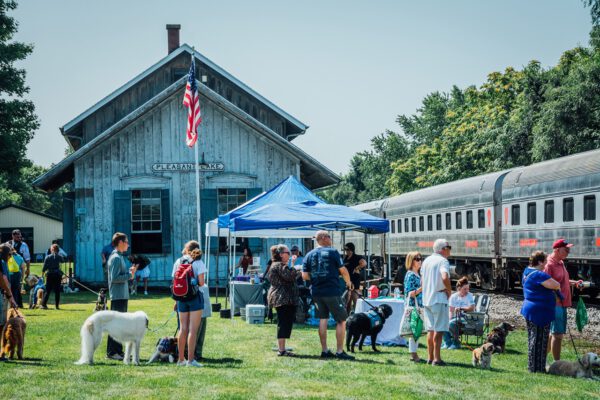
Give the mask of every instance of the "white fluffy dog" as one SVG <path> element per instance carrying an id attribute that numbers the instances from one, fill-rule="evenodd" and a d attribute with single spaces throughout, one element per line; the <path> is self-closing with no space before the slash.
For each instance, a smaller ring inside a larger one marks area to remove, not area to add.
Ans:
<path id="1" fill-rule="evenodd" d="M 148 324 L 148 316 L 142 311 L 137 311 L 133 313 L 124 313 L 113 311 L 98 311 L 86 319 L 80 331 L 82 343 L 81 350 L 81 358 L 75 364 L 93 364 L 93 356 L 102 339 L 102 335 L 105 331 L 115 340 L 125 346 L 124 364 L 129 364 L 131 356 L 133 364 L 139 365 L 139 351 L 141 342 L 145 334 Z"/>

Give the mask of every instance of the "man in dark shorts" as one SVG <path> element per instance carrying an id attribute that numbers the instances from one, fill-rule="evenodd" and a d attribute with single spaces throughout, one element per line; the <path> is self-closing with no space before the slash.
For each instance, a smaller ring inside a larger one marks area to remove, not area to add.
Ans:
<path id="1" fill-rule="evenodd" d="M 319 336 L 322 348 L 321 358 L 332 358 L 336 357 L 340 359 L 353 360 L 354 358 L 344 352 L 344 343 L 347 314 L 341 295 L 339 284 L 339 275 L 342 275 L 348 289 L 354 290 L 347 269 L 341 264 L 341 257 L 338 251 L 332 247 L 332 241 L 328 231 L 319 231 L 315 234 L 318 247 L 309 252 L 304 259 L 302 276 L 305 281 L 311 281 L 311 292 L 316 308 L 316 316 L 320 319 L 319 328 Z M 337 351 L 335 355 L 327 348 L 327 324 L 330 312 L 336 322 L 336 337 Z"/>
<path id="2" fill-rule="evenodd" d="M 350 279 L 354 288 L 353 290 L 348 290 L 346 302 L 346 310 L 348 314 L 355 309 L 359 294 L 361 280 L 361 271 L 365 268 L 367 264 L 363 257 L 356 254 L 355 251 L 355 245 L 349 241 L 344 247 L 344 254 L 343 264 L 349 273 Z"/>

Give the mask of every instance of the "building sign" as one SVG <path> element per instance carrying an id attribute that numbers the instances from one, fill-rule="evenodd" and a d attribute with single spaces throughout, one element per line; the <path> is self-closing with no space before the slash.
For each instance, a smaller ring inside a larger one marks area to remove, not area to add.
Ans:
<path id="1" fill-rule="evenodd" d="M 194 167 L 194 163 L 156 163 L 152 165 L 152 172 L 191 172 L 195 171 Z M 207 171 L 224 171 L 224 164 L 219 162 L 210 162 L 208 163 L 199 163 L 198 168 L 200 172 Z"/>

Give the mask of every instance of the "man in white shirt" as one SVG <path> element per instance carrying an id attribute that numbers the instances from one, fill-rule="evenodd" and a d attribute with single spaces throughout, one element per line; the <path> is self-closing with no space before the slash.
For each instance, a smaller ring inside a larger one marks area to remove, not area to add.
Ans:
<path id="1" fill-rule="evenodd" d="M 424 312 L 424 318 L 425 326 L 428 332 L 427 338 L 428 358 L 427 363 L 438 366 L 443 366 L 447 365 L 441 359 L 440 351 L 444 332 L 448 331 L 449 325 L 448 300 L 452 292 L 449 271 L 449 263 L 447 259 L 450 255 L 451 247 L 446 239 L 438 239 L 434 242 L 433 249 L 433 254 L 425 259 L 420 271 L 422 279 L 422 289 Z"/>

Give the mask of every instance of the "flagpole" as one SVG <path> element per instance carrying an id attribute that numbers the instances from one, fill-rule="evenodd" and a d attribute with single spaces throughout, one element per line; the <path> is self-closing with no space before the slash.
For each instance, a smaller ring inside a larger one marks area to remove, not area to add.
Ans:
<path id="1" fill-rule="evenodd" d="M 195 148 L 195 161 L 196 183 L 196 197 L 197 219 L 197 223 L 198 243 L 200 244 L 200 248 L 202 248 L 201 222 L 200 196 L 200 184 L 199 161 L 199 157 L 198 142 L 196 142 L 194 146 Z"/>

